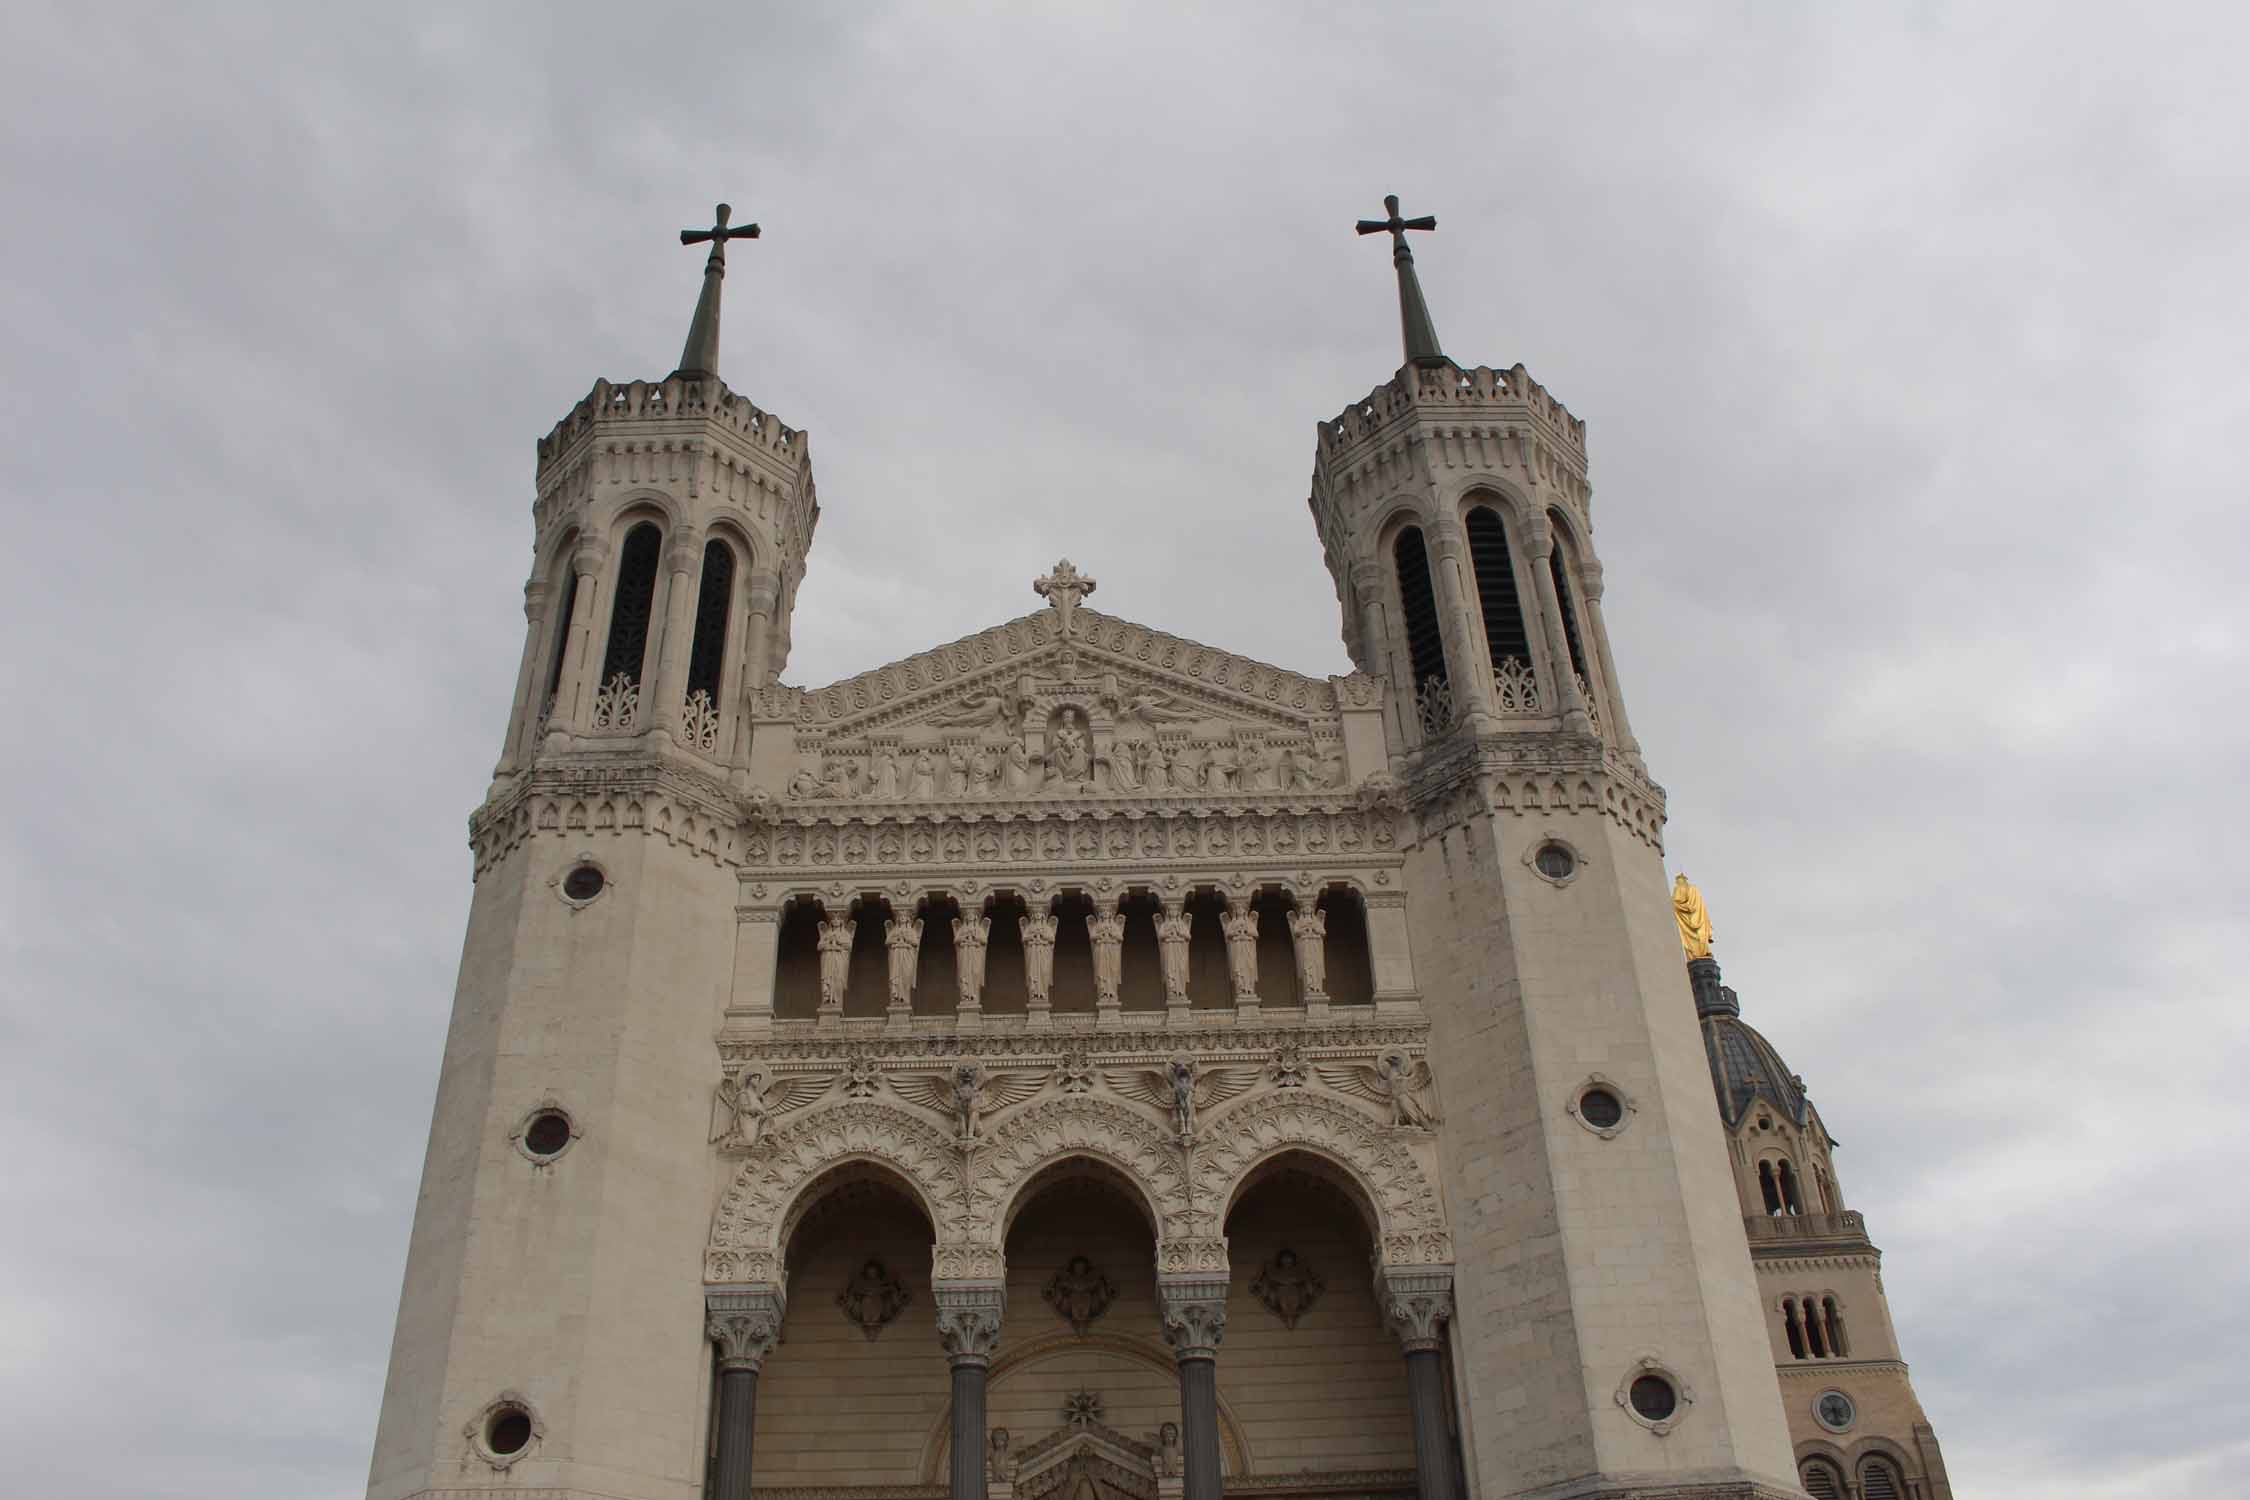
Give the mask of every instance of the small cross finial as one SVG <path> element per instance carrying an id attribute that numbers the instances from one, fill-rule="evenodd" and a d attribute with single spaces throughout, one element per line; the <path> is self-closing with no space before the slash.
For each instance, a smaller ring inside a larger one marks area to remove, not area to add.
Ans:
<path id="1" fill-rule="evenodd" d="M 1057 612 L 1059 631 L 1063 637 L 1071 636 L 1075 609 L 1084 597 L 1095 591 L 1097 585 L 1094 578 L 1080 574 L 1070 561 L 1066 558 L 1058 561 L 1050 575 L 1035 580 L 1033 586 L 1036 593 L 1045 598 Z"/>
<path id="2" fill-rule="evenodd" d="M 1386 231 L 1392 236 L 1394 265 L 1398 279 L 1403 339 L 1408 363 L 1418 366 L 1442 366 L 1448 362 L 1440 347 L 1413 268 L 1413 257 L 1406 239 L 1406 231 L 1434 231 L 1438 225 L 1434 215 L 1403 219 L 1399 212 L 1399 198 L 1395 194 L 1384 197 L 1386 220 L 1358 220 L 1355 231 L 1362 236 Z"/>
<path id="3" fill-rule="evenodd" d="M 720 284 L 725 275 L 725 247 L 728 240 L 758 238 L 761 230 L 755 223 L 730 228 L 731 206 L 723 202 L 716 205 L 711 229 L 679 231 L 683 246 L 709 242 L 712 247 L 706 262 L 702 287 L 675 378 L 717 379 L 718 340 L 720 319 Z"/>

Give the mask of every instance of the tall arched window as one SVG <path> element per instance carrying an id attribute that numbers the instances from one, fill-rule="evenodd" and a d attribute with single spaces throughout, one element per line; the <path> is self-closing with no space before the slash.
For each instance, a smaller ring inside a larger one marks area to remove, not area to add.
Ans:
<path id="1" fill-rule="evenodd" d="M 1860 1470 L 1860 1492 L 1863 1500 L 1905 1500 L 1905 1490 L 1897 1469 L 1888 1458 L 1870 1457 L 1863 1459 Z"/>
<path id="2" fill-rule="evenodd" d="M 561 580 L 562 597 L 560 608 L 557 612 L 558 624 L 552 643 L 546 686 L 538 711 L 543 719 L 550 710 L 559 691 L 568 648 L 575 607 L 577 576 L 574 568 L 566 565 Z"/>
<path id="3" fill-rule="evenodd" d="M 730 613 L 735 566 L 733 550 L 724 541 L 712 540 L 705 547 L 686 688 L 687 710 L 683 726 L 693 744 L 706 751 L 716 749 L 718 727 L 717 712 Z"/>
<path id="4" fill-rule="evenodd" d="M 1768 1215 L 1779 1215 L 1782 1211 L 1782 1200 L 1774 1169 L 1775 1164 L 1770 1160 L 1761 1159 L 1758 1165 L 1758 1176 L 1764 1209 Z"/>
<path id="5" fill-rule="evenodd" d="M 1774 1165 L 1774 1174 L 1779 1193 L 1781 1205 L 1779 1211 L 1793 1216 L 1802 1213 L 1802 1203 L 1793 1169 L 1787 1161 L 1777 1161 Z"/>
<path id="6" fill-rule="evenodd" d="M 1466 523 L 1486 640 L 1495 678 L 1496 705 L 1501 712 L 1536 712 L 1541 707 L 1536 679 L 1532 672 L 1528 638 L 1505 532 L 1497 511 L 1481 504 L 1469 510 Z"/>
<path id="7" fill-rule="evenodd" d="M 1831 1351 L 1826 1341 L 1817 1299 L 1807 1295 L 1800 1303 L 1808 1353 L 1815 1358 L 1831 1358 Z"/>
<path id="8" fill-rule="evenodd" d="M 1588 676 L 1586 661 L 1564 554 L 1564 545 L 1559 534 L 1549 555 L 1548 562 L 1560 612 L 1572 670 L 1581 680 Z"/>
<path id="9" fill-rule="evenodd" d="M 601 677 L 605 685 L 621 675 L 634 684 L 640 681 L 650 628 L 653 599 L 662 542 L 658 527 L 646 521 L 630 529 L 620 553 L 609 635 Z"/>
<path id="10" fill-rule="evenodd" d="M 1431 579 L 1429 560 L 1422 532 L 1416 527 L 1402 529 L 1394 544 L 1394 560 L 1413 675 L 1415 700 L 1425 728 L 1434 730 L 1446 727 L 1452 722 L 1450 690 L 1442 636 Z"/>
<path id="11" fill-rule="evenodd" d="M 1804 1488 L 1812 1500 L 1846 1500 L 1841 1477 L 1835 1466 L 1822 1459 L 1807 1459 L 1801 1467 L 1800 1476 Z"/>
<path id="12" fill-rule="evenodd" d="M 1797 1303 L 1794 1298 L 1785 1298 L 1782 1303 L 1786 1339 L 1793 1358 L 1802 1359 L 1808 1357 Z"/>
<path id="13" fill-rule="evenodd" d="M 1835 1297 L 1823 1297 L 1822 1302 L 1822 1313 L 1825 1326 L 1827 1347 L 1833 1357 L 1848 1357 L 1849 1351 L 1841 1312 Z"/>

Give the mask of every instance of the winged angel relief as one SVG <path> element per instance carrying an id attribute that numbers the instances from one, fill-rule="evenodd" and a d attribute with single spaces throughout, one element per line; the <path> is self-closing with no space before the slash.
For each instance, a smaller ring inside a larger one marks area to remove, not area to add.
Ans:
<path id="1" fill-rule="evenodd" d="M 1199 1111 L 1211 1109 L 1245 1091 L 1260 1078 L 1261 1070 L 1253 1067 L 1216 1067 L 1198 1070 L 1192 1063 L 1179 1059 L 1164 1069 L 1149 1068 L 1105 1071 L 1105 1077 L 1110 1089 L 1170 1114 L 1176 1134 L 1183 1139 L 1194 1135 Z"/>
<path id="2" fill-rule="evenodd" d="M 948 1072 L 911 1073 L 891 1076 L 892 1087 L 909 1101 L 953 1117 L 957 1141 L 965 1145 L 978 1140 L 985 1120 L 995 1113 L 1032 1097 L 1044 1087 L 1052 1074 L 1041 1072 L 987 1072 L 979 1065 L 967 1064 Z"/>
<path id="3" fill-rule="evenodd" d="M 753 1151 L 776 1116 L 812 1102 L 829 1088 L 837 1075 L 833 1072 L 780 1078 L 768 1086 L 760 1072 L 744 1071 L 738 1079 L 721 1079 L 714 1101 L 711 1142 L 730 1154 Z"/>
<path id="4" fill-rule="evenodd" d="M 1404 1052 L 1385 1052 L 1374 1064 L 1348 1063 L 1315 1065 L 1315 1072 L 1326 1086 L 1375 1102 L 1388 1110 L 1393 1126 L 1427 1130 L 1435 1127 L 1440 1117 L 1427 1096 L 1434 1081 L 1427 1061 L 1410 1061 Z"/>

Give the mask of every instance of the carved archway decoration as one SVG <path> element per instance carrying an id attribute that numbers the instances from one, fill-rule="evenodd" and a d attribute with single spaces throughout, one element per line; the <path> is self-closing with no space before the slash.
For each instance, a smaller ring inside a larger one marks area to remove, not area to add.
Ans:
<path id="1" fill-rule="evenodd" d="M 1452 1264 L 1451 1240 L 1436 1193 L 1417 1159 L 1384 1130 L 1351 1107 L 1299 1089 L 1262 1094 L 1211 1119 L 1203 1128 L 1204 1146 L 1200 1175 L 1222 1214 L 1230 1209 L 1253 1172 L 1264 1162 L 1289 1151 L 1327 1159 L 1345 1171 L 1376 1212 L 1381 1261 L 1386 1266 Z"/>

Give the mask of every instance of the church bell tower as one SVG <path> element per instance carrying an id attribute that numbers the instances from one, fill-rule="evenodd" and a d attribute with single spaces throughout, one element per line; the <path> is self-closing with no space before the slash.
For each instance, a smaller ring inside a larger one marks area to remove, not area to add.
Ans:
<path id="1" fill-rule="evenodd" d="M 1464 367 L 1442 353 L 1406 236 L 1436 220 L 1404 219 L 1394 198 L 1358 232 L 1391 236 L 1406 359 L 1396 375 L 1319 427 L 1310 503 L 1342 608 L 1345 643 L 1357 668 L 1383 680 L 1391 773 L 1407 811 L 1406 875 L 1416 968 L 1448 1087 L 1441 1170 L 1456 1247 L 1454 1365 L 1469 1493 L 1477 1495 L 1731 1497 L 1796 1495 L 1789 1440 L 1663 871 L 1664 802 L 1632 735 L 1601 609 L 1603 579 L 1594 544 L 1585 426 L 1523 368 Z"/>
<path id="2" fill-rule="evenodd" d="M 720 297 L 728 246 L 758 235 L 720 205 L 713 226 L 680 237 L 710 247 L 680 366 L 661 380 L 599 381 L 537 444 L 534 561 L 525 595 L 528 624 L 513 704 L 492 790 L 470 821 L 476 880 L 371 1471 L 375 1500 L 526 1485 L 545 1495 L 693 1494 L 701 1487 L 706 1363 L 702 1288 L 679 1270 L 699 1264 L 709 1216 L 708 1097 L 713 1041 L 734 975 L 738 864 L 755 700 L 788 658 L 790 612 L 818 515 L 807 437 L 728 388 L 719 375 Z"/>

